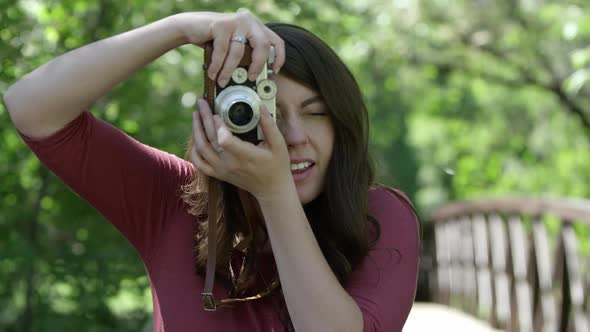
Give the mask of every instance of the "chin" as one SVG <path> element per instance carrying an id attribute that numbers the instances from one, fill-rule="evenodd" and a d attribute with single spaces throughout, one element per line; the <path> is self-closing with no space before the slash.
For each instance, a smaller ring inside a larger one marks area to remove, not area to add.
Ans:
<path id="1" fill-rule="evenodd" d="M 310 188 L 310 186 L 306 185 L 305 185 L 301 187 L 297 187 L 297 193 L 300 201 L 302 205 L 309 203 L 319 196 L 320 192 L 315 188 Z"/>

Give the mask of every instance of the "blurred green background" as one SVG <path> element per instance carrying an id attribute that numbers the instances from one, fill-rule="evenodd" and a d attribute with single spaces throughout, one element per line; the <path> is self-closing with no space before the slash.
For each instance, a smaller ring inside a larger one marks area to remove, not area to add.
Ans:
<path id="1" fill-rule="evenodd" d="M 179 12 L 197 10 L 234 11 L 244 5 L 266 22 L 279 21 L 299 24 L 315 32 L 336 49 L 355 74 L 365 94 L 372 124 L 371 145 L 379 163 L 379 182 L 403 189 L 416 203 L 423 216 L 449 201 L 513 195 L 590 198 L 590 3 L 586 0 L 571 1 L 517 0 L 451 0 L 241 1 L 124 1 L 104 0 L 20 1 L 0 0 L 0 93 L 25 74 L 54 57 L 69 50 Z M 98 214 L 39 164 L 17 135 L 4 106 L 0 106 L 0 331 L 140 331 L 149 321 L 152 308 L 148 282 L 140 260 L 123 238 Z M 184 46 L 165 55 L 123 83 L 93 106 L 93 112 L 145 143 L 182 156 L 190 130 L 190 113 L 202 88 L 202 50 L 194 46 Z M 581 250 L 588 253 L 590 231 L 580 226 Z"/>

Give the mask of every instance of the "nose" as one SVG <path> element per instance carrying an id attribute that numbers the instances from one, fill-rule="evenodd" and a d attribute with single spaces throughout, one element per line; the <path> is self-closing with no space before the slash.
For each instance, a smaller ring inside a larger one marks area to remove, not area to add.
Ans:
<path id="1" fill-rule="evenodd" d="M 299 116 L 290 115 L 281 119 L 279 126 L 280 131 L 283 135 L 288 146 L 294 146 L 307 143 L 308 141 L 308 136 L 304 126 Z"/>

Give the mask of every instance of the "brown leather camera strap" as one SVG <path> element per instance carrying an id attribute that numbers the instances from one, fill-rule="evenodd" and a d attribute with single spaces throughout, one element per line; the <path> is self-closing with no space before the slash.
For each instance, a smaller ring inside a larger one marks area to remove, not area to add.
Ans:
<path id="1" fill-rule="evenodd" d="M 205 45 L 204 52 L 204 63 L 203 68 L 204 74 L 203 72 L 204 82 L 204 96 L 203 96 L 206 100 L 211 109 L 214 110 L 215 88 L 215 82 L 208 77 L 207 72 L 208 67 L 211 61 L 213 50 L 213 44 L 210 42 Z"/>
<path id="2" fill-rule="evenodd" d="M 219 180 L 209 177 L 208 180 L 208 247 L 205 282 L 202 294 L 202 302 L 203 306 L 206 311 L 214 311 L 221 305 L 228 303 L 256 298 L 266 295 L 262 293 L 252 297 L 244 299 L 237 299 L 216 301 L 213 295 L 213 289 L 215 277 L 216 263 L 217 236 L 218 224 L 221 217 L 219 213 L 222 207 L 222 192 Z M 213 50 L 213 43 L 210 42 L 205 45 L 204 52 L 204 63 L 203 67 L 204 73 L 204 97 L 211 109 L 214 110 L 215 104 L 215 92 L 216 82 L 208 77 L 207 73 L 207 69 L 211 61 Z M 249 65 L 251 62 L 251 47 L 247 44 L 244 55 L 239 65 Z M 250 242 L 252 237 L 248 237 L 238 244 L 238 249 L 243 250 Z"/>
<path id="3" fill-rule="evenodd" d="M 215 311 L 217 306 L 213 293 L 213 287 L 215 278 L 216 262 L 217 231 L 218 211 L 218 205 L 221 193 L 219 184 L 217 180 L 213 178 L 208 178 L 208 242 L 208 253 L 206 268 L 206 275 L 204 287 L 202 294 L 202 303 L 205 310 L 210 311 Z M 214 107 L 214 100 L 215 82 L 210 79 L 207 74 L 207 68 L 211 61 L 211 57 L 213 49 L 212 43 L 206 43 L 204 51 L 204 57 L 205 59 L 203 67 L 204 73 L 204 97 L 210 107 Z"/>
<path id="4" fill-rule="evenodd" d="M 216 263 L 217 231 L 217 223 L 219 218 L 218 213 L 220 193 L 220 187 L 218 181 L 213 178 L 208 178 L 208 255 L 206 267 L 206 275 L 202 299 L 203 306 L 206 311 L 215 311 L 217 307 L 216 301 L 213 295 L 213 289 L 215 277 Z"/>

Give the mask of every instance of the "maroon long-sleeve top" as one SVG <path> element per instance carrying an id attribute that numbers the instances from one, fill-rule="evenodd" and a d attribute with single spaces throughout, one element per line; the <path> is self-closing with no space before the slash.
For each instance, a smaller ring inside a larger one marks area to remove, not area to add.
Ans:
<path id="1" fill-rule="evenodd" d="M 180 188 L 195 171 L 192 164 L 176 156 L 140 143 L 106 122 L 98 119 L 88 112 L 84 112 L 62 130 L 45 139 L 33 139 L 22 135 L 23 139 L 45 165 L 110 221 L 130 242 L 143 260 L 150 281 L 154 306 L 154 330 L 171 332 L 188 331 L 283 331 L 274 302 L 270 297 L 239 304 L 230 309 L 209 312 L 203 311 L 200 294 L 203 290 L 204 278 L 194 273 L 193 236 L 197 224 L 180 197 Z M 379 186 L 369 192 L 369 212 L 381 225 L 381 238 L 343 286 L 360 307 L 364 320 L 364 331 L 401 331 L 412 305 L 416 289 L 419 253 L 419 226 L 415 215 L 405 199 Z M 265 271 L 276 269 L 272 253 L 260 258 Z M 224 298 L 229 290 L 217 282 L 214 289 L 215 298 Z"/>

